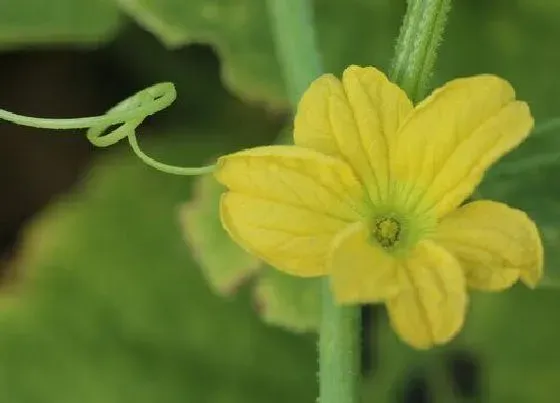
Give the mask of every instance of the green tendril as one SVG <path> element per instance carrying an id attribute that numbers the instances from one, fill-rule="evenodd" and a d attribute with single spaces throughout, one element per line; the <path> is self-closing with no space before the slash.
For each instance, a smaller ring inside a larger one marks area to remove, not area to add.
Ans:
<path id="1" fill-rule="evenodd" d="M 215 165 L 196 167 L 184 167 L 165 164 L 155 160 L 144 153 L 139 146 L 136 135 L 136 128 L 148 117 L 170 106 L 175 100 L 177 95 L 174 85 L 168 82 L 153 85 L 120 102 L 101 116 L 61 119 L 31 117 L 20 115 L 0 109 L 0 118 L 18 125 L 46 129 L 64 130 L 75 129 L 87 129 L 86 137 L 95 147 L 107 147 L 115 144 L 126 137 L 134 153 L 146 164 L 162 172 L 178 175 L 185 175 L 189 176 L 206 174 L 214 171 Z M 115 124 L 119 127 L 110 130 Z"/>

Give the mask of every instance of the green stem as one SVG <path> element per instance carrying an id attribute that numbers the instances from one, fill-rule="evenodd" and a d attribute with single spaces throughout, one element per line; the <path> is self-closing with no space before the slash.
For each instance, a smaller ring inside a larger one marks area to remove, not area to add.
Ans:
<path id="1" fill-rule="evenodd" d="M 443 365 L 444 361 L 444 357 L 440 356 L 436 356 L 435 358 L 424 360 L 427 374 L 428 384 L 429 387 L 432 392 L 432 398 L 437 403 L 458 403 L 458 399 L 450 382 L 447 369 Z"/>
<path id="2" fill-rule="evenodd" d="M 360 307 L 341 307 L 336 305 L 332 299 L 328 280 L 324 280 L 322 295 L 322 316 L 319 339 L 319 403 L 358 403 L 359 363 L 360 352 L 359 337 L 360 321 L 359 317 Z M 312 14 L 312 2 L 308 0 L 268 0 L 268 6 L 278 57 L 283 73 L 290 101 L 294 109 L 310 83 L 322 73 L 321 61 L 316 44 Z"/>
<path id="3" fill-rule="evenodd" d="M 354 403 L 359 401 L 358 384 L 360 377 L 360 311 L 358 307 L 349 307 L 337 306 L 333 300 L 328 279 L 324 279 L 323 283 L 322 298 L 322 315 L 319 338 L 319 378 L 320 384 L 319 403 Z"/>
<path id="4" fill-rule="evenodd" d="M 86 135 L 91 144 L 97 147 L 107 147 L 115 144 L 126 137 L 135 154 L 145 163 L 162 172 L 178 175 L 201 175 L 209 173 L 215 169 L 214 165 L 198 167 L 184 167 L 165 164 L 155 160 L 144 153 L 137 142 L 136 129 L 147 117 L 168 107 L 176 98 L 176 91 L 173 83 L 159 83 L 145 89 L 122 101 L 108 111 L 105 115 L 89 117 L 60 119 L 31 117 L 17 114 L 0 108 L 0 120 L 5 120 L 19 125 L 37 128 L 61 130 L 78 129 L 88 129 Z M 115 125 L 119 126 L 113 129 Z"/>
<path id="5" fill-rule="evenodd" d="M 434 66 L 437 52 L 437 48 L 440 43 L 451 5 L 451 0 L 408 0 L 408 7 L 396 46 L 395 56 L 390 74 L 391 79 L 401 87 L 414 102 L 425 96 L 426 91 Z"/>
<path id="6" fill-rule="evenodd" d="M 451 0 L 408 0 L 408 6 L 397 42 L 392 68 L 390 74 L 391 80 L 401 87 L 414 102 L 418 101 L 425 96 L 428 85 L 434 66 L 437 54 L 437 47 L 441 41 L 447 18 L 448 13 L 451 7 Z M 443 368 L 439 367 L 429 367 L 430 375 L 435 377 L 437 384 L 437 398 L 444 402 L 451 402 L 454 398 L 452 389 L 444 375 Z"/>
<path id="7" fill-rule="evenodd" d="M 322 315 L 319 339 L 319 403 L 358 403 L 359 358 L 360 354 L 359 331 L 360 324 L 359 307 L 342 307 L 335 304 L 332 298 L 328 280 L 324 280 L 322 291 Z M 409 5 L 397 44 L 395 59 L 390 77 L 402 87 L 414 101 L 423 96 L 435 61 L 436 49 L 440 42 L 451 0 L 409 0 Z M 283 72 L 290 100 L 294 109 L 309 83 L 322 73 L 321 63 L 315 40 L 313 28 L 311 0 L 268 0 L 268 7 L 279 59 Z"/>
<path id="8" fill-rule="evenodd" d="M 291 104 L 295 110 L 299 100 L 311 82 L 323 73 L 322 63 L 316 42 L 312 12 L 312 2 L 308 0 L 268 0 L 268 7 L 276 49 L 286 87 Z"/>

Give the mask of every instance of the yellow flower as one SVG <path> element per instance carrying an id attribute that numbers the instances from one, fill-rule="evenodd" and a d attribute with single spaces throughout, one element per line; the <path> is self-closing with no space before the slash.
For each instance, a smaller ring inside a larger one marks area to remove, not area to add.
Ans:
<path id="1" fill-rule="evenodd" d="M 249 149 L 220 158 L 215 177 L 228 188 L 221 201 L 221 220 L 232 238 L 248 251 L 284 272 L 300 277 L 329 276 L 336 300 L 342 304 L 382 302 L 386 304 L 392 325 L 402 339 L 417 348 L 426 348 L 449 341 L 462 328 L 467 304 L 467 287 L 493 291 L 508 288 L 519 279 L 533 288 L 542 276 L 543 250 L 537 227 L 526 214 L 501 203 L 483 200 L 461 205 L 479 183 L 488 167 L 526 138 L 534 123 L 527 104 L 516 100 L 514 91 L 508 82 L 495 76 L 483 75 L 451 81 L 414 107 L 403 91 L 372 67 L 349 66 L 340 81 L 329 73 L 314 81 L 301 99 L 295 119 L 294 146 L 266 146 Z"/>

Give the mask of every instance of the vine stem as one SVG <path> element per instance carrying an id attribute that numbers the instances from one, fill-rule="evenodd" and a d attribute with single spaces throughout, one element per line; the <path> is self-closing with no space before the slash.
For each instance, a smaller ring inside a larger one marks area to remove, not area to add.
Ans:
<path id="1" fill-rule="evenodd" d="M 322 299 L 321 324 L 319 332 L 318 352 L 319 360 L 319 403 L 357 403 L 360 372 L 360 310 L 359 306 L 347 307 L 337 306 L 332 298 L 329 282 L 325 278 L 322 285 Z M 294 110 L 302 95 L 312 81 L 323 73 L 320 56 L 316 44 L 312 12 L 312 2 L 308 0 L 268 0 L 268 8 L 278 55 L 288 95 Z"/>
<path id="2" fill-rule="evenodd" d="M 360 338 L 360 308 L 356 306 L 339 306 L 333 301 L 329 280 L 323 280 L 322 288 L 322 316 L 319 337 L 319 403 L 355 403 L 359 402 L 360 360 L 361 343 Z"/>
<path id="3" fill-rule="evenodd" d="M 323 280 L 322 291 L 322 313 L 318 347 L 319 359 L 319 403 L 357 403 L 359 399 L 360 357 L 360 310 L 359 306 L 347 307 L 337 305 L 333 300 L 328 280 Z M 294 111 L 301 96 L 311 82 L 323 72 L 315 37 L 311 0 L 268 0 L 268 9 L 278 57 L 283 73 L 288 94 Z M 450 6 L 451 0 L 408 0 L 408 7 L 397 43 L 391 78 L 405 90 L 411 99 L 416 100 L 424 94 L 435 61 L 437 47 L 441 38 Z"/>
<path id="4" fill-rule="evenodd" d="M 312 0 L 268 0 L 268 9 L 278 58 L 283 74 L 286 89 L 294 111 L 297 106 L 299 100 L 311 82 L 323 73 L 322 61 L 316 43 L 312 13 Z"/>
<path id="5" fill-rule="evenodd" d="M 442 38 L 451 4 L 451 0 L 407 0 L 408 7 L 403 22 L 397 42 L 392 67 L 389 75 L 392 81 L 399 85 L 407 94 L 411 100 L 416 102 L 425 96 L 429 81 L 431 77 L 435 62 L 438 48 Z"/>

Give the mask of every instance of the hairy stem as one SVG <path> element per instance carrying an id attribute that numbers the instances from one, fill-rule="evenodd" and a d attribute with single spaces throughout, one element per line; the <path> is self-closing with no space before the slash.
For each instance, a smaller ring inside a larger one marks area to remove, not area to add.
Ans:
<path id="1" fill-rule="evenodd" d="M 414 102 L 425 96 L 426 91 L 434 66 L 438 47 L 441 41 L 447 18 L 448 13 L 451 7 L 451 0 L 408 0 L 408 7 L 396 46 L 394 59 L 390 74 L 391 79 L 401 87 Z"/>
<path id="2" fill-rule="evenodd" d="M 360 308 L 355 306 L 349 307 L 337 306 L 333 300 L 330 289 L 329 280 L 323 280 L 322 303 L 322 317 L 319 338 L 319 359 L 320 403 L 355 403 L 359 401 L 358 389 L 360 376 Z"/>
<path id="3" fill-rule="evenodd" d="M 358 393 L 360 345 L 359 334 L 360 322 L 359 307 L 338 307 L 333 300 L 328 281 L 324 279 L 322 293 L 322 316 L 319 339 L 319 403 L 357 403 L 359 399 Z M 395 59 L 390 77 L 405 90 L 411 99 L 416 100 L 423 96 L 436 58 L 436 50 L 440 41 L 452 0 L 409 0 L 408 7 L 397 43 Z M 310 0 L 267 0 L 279 60 L 283 71 L 289 97 L 294 108 L 310 82 L 322 73 L 320 57 L 315 43 Z"/>

